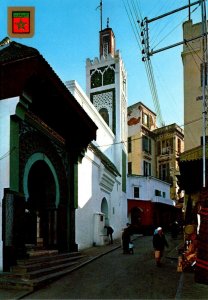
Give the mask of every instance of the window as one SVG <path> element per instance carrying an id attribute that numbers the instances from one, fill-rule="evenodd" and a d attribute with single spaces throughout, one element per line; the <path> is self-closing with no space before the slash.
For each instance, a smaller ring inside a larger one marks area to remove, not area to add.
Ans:
<path id="1" fill-rule="evenodd" d="M 177 150 L 178 154 L 182 153 L 181 152 L 181 141 L 182 140 L 178 139 L 178 143 L 177 147 L 178 145 Z"/>
<path id="2" fill-rule="evenodd" d="M 128 162 L 128 174 L 132 174 L 132 162 Z"/>
<path id="3" fill-rule="evenodd" d="M 150 126 L 150 120 L 149 115 L 143 112 L 142 117 L 142 124 L 149 128 Z"/>
<path id="4" fill-rule="evenodd" d="M 142 150 L 146 152 L 151 154 L 151 139 L 146 136 L 143 135 L 142 138 Z"/>
<path id="5" fill-rule="evenodd" d="M 157 155 L 161 155 L 161 142 L 159 140 L 157 143 Z"/>
<path id="6" fill-rule="evenodd" d="M 155 192 L 155 196 L 161 196 L 161 191 L 160 191 L 156 189 Z"/>
<path id="7" fill-rule="evenodd" d="M 163 140 L 162 143 L 162 153 L 163 155 L 168 154 L 174 153 L 173 152 L 173 139 L 166 139 L 168 140 Z"/>
<path id="8" fill-rule="evenodd" d="M 102 86 L 102 74 L 100 72 L 96 71 L 91 75 L 91 88 L 94 88 Z"/>
<path id="9" fill-rule="evenodd" d="M 131 137 L 129 137 L 128 140 L 128 153 L 131 153 L 132 152 L 132 148 Z"/>
<path id="10" fill-rule="evenodd" d="M 166 196 L 166 193 L 164 192 L 162 192 L 163 198 L 167 197 Z"/>
<path id="11" fill-rule="evenodd" d="M 169 163 L 163 163 L 165 164 L 160 164 L 159 167 L 159 179 L 163 180 L 164 181 L 169 182 L 170 176 L 170 170 Z"/>
<path id="12" fill-rule="evenodd" d="M 139 187 L 134 187 L 134 198 L 139 198 Z"/>
<path id="13" fill-rule="evenodd" d="M 109 51 L 109 35 L 103 35 L 103 42 L 102 40 L 103 44 L 103 56 L 107 57 L 106 56 L 108 55 Z"/>
<path id="14" fill-rule="evenodd" d="M 146 176 L 151 176 L 151 164 L 146 161 L 143 161 L 143 175 Z"/>
<path id="15" fill-rule="evenodd" d="M 113 84 L 115 81 L 115 73 L 113 69 L 109 68 L 110 69 L 106 69 L 103 75 L 103 85 Z"/>

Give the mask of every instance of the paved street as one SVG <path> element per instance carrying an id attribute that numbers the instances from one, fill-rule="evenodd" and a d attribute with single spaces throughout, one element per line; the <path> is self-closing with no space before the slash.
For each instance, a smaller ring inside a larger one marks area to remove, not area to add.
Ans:
<path id="1" fill-rule="evenodd" d="M 195 284 L 193 273 L 177 273 L 176 269 L 177 265 L 177 260 L 166 257 L 163 262 L 163 266 L 159 268 L 155 266 L 152 248 L 152 237 L 140 237 L 135 240 L 135 250 L 134 255 L 123 255 L 121 247 L 93 261 L 85 266 L 49 285 L 40 290 L 33 293 L 21 299 L 208 299 L 208 285 Z M 181 240 L 173 240 L 167 235 L 170 246 L 166 253 L 167 256 L 174 256 L 174 250 Z"/>

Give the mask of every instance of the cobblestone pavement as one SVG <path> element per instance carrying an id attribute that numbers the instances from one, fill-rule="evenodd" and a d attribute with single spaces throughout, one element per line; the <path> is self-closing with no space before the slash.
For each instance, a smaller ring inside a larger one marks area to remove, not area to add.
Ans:
<path id="1" fill-rule="evenodd" d="M 120 239 L 114 241 L 115 244 L 98 247 L 92 247 L 81 252 L 87 256 L 83 266 L 72 273 L 63 277 L 40 290 L 30 294 L 23 291 L 14 291 L 0 290 L 0 299 L 94 299 L 208 299 L 208 285 L 199 284 L 194 282 L 194 273 L 176 273 L 177 259 L 177 248 L 181 243 L 182 239 L 173 240 L 167 235 L 170 247 L 166 253 L 164 260 L 164 267 L 157 269 L 154 264 L 153 252 L 151 248 L 151 237 L 141 236 L 134 236 L 135 250 L 135 255 L 123 255 L 122 252 Z M 139 266 L 137 271 L 131 269 L 131 265 L 135 266 L 138 262 Z M 108 283 L 106 277 L 112 278 L 113 284 Z M 108 265 L 104 275 L 102 271 L 106 267 L 107 263 Z M 121 262 L 117 270 L 116 262 Z M 130 280 L 131 276 L 138 281 Z"/>

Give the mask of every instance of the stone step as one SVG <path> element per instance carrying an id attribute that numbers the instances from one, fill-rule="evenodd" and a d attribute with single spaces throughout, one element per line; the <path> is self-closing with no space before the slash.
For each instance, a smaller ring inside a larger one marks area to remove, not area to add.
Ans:
<path id="1" fill-rule="evenodd" d="M 34 290 L 33 285 L 30 281 L 26 281 L 21 279 L 12 278 L 8 278 L 5 276 L 0 278 L 0 289 L 8 289 L 23 290 L 32 291 Z"/>
<path id="2" fill-rule="evenodd" d="M 27 279 L 33 279 L 47 275 L 51 274 L 52 273 L 58 272 L 70 267 L 72 267 L 78 264 L 78 262 L 76 261 L 67 263 L 61 264 L 60 264 L 53 266 L 49 266 L 51 267 L 37 269 L 33 271 L 28 271 L 24 273 L 18 272 L 12 272 L 12 278 L 21 278 L 26 280 Z"/>
<path id="3" fill-rule="evenodd" d="M 37 249 L 33 249 L 28 251 L 27 250 L 27 254 L 29 257 L 30 258 L 34 257 L 47 256 L 58 254 L 58 250 L 49 250 Z"/>
<path id="4" fill-rule="evenodd" d="M 40 287 L 58 278 L 71 272 L 75 269 L 82 265 L 85 259 L 85 255 L 81 255 L 78 251 L 73 253 L 65 253 L 52 255 L 48 257 L 44 257 L 40 256 L 39 258 L 31 258 L 24 260 L 18 261 L 18 265 L 12 268 L 10 272 L 4 272 L 0 273 L 0 288 L 27 290 L 31 291 Z"/>
<path id="5" fill-rule="evenodd" d="M 82 255 L 78 255 L 80 256 L 56 256 L 56 258 L 48 260 L 38 260 L 32 261 L 25 263 L 20 263 L 12 267 L 11 270 L 12 273 L 18 273 L 25 274 L 25 273 L 43 269 L 46 268 L 58 265 L 62 265 L 64 264 L 76 262 L 76 261 L 81 259 L 85 256 Z"/>
<path id="6" fill-rule="evenodd" d="M 56 272 L 55 272 L 33 279 L 7 277 L 12 275 L 5 276 L 1 278 L 0 279 L 0 288 L 11 289 L 15 289 L 32 291 L 44 286 L 45 285 L 61 277 L 70 273 L 76 269 L 78 267 L 72 266 Z"/>
<path id="7" fill-rule="evenodd" d="M 15 268 L 15 271 L 12 271 L 13 276 L 17 277 L 28 278 L 34 278 L 39 276 L 42 275 L 54 272 L 54 271 L 61 270 L 70 266 L 76 265 L 79 262 L 76 260 L 74 261 L 66 261 L 61 264 L 61 262 L 57 263 L 58 262 L 51 262 L 51 264 L 43 267 L 44 266 L 40 266 L 40 268 L 38 268 L 38 263 L 35 267 L 27 269 L 23 269 L 20 267 Z"/>
<path id="8" fill-rule="evenodd" d="M 51 261 L 58 259 L 70 257 L 75 257 L 79 258 L 80 255 L 82 255 L 78 252 L 71 252 L 69 253 L 63 253 L 51 254 L 39 255 L 41 256 L 36 255 L 32 257 L 30 257 L 26 259 L 22 259 L 17 261 L 17 264 L 20 265 L 28 265 L 35 264 L 40 262 L 44 262 Z"/>

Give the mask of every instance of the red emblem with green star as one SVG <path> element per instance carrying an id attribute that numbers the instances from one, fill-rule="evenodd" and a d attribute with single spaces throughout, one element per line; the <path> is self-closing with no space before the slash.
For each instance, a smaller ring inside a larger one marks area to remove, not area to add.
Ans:
<path id="1" fill-rule="evenodd" d="M 12 32 L 15 33 L 20 33 L 18 34 L 25 33 L 30 33 L 30 12 L 28 11 L 13 11 L 12 14 Z"/>

